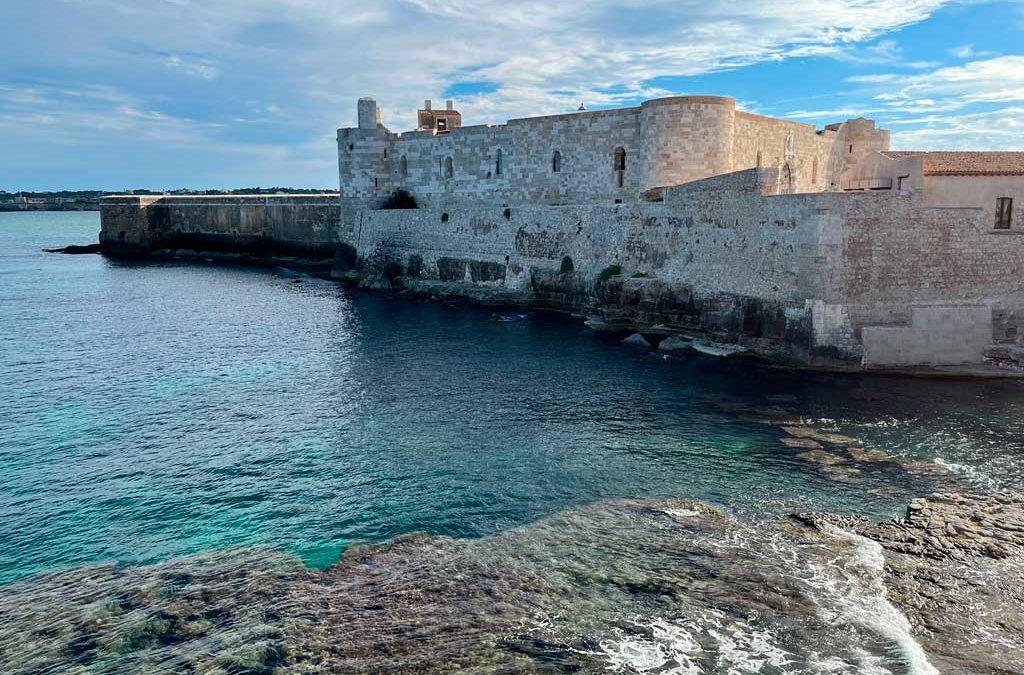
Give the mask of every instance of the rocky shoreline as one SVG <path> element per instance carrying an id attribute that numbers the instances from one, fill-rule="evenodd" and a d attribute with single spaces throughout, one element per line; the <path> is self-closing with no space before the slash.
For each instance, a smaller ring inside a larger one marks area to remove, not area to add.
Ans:
<path id="1" fill-rule="evenodd" d="M 826 513 L 807 513 L 757 522 L 739 521 L 712 505 L 685 500 L 604 502 L 569 511 L 477 541 L 409 535 L 384 545 L 351 548 L 339 563 L 323 572 L 306 569 L 296 558 L 266 549 L 231 549 L 145 568 L 96 567 L 37 577 L 6 586 L 0 605 L 0 667 L 6 674 L 189 672 L 205 674 L 250 673 L 494 672 L 761 673 L 1014 673 L 1024 671 L 1024 494 L 973 495 L 950 493 L 914 500 L 903 517 L 881 522 Z"/>

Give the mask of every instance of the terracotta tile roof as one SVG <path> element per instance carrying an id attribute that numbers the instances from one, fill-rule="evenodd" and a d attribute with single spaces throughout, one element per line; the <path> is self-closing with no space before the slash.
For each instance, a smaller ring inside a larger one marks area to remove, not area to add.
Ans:
<path id="1" fill-rule="evenodd" d="M 923 170 L 924 175 L 1024 175 L 1024 152 L 953 151 L 886 151 L 881 154 L 893 159 L 912 156 L 924 156 Z"/>

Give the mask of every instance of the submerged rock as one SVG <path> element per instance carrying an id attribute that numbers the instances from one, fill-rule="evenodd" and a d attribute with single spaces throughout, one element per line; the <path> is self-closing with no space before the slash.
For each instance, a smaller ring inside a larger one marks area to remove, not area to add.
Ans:
<path id="1" fill-rule="evenodd" d="M 691 343 L 692 349 L 704 355 L 716 357 L 727 357 L 745 352 L 745 348 L 738 345 L 727 345 L 711 344 L 695 341 Z"/>
<path id="2" fill-rule="evenodd" d="M 359 288 L 374 290 L 391 290 L 393 287 L 391 281 L 385 277 L 381 276 L 369 276 L 362 279 L 359 283 Z"/>
<path id="3" fill-rule="evenodd" d="M 651 348 L 652 346 L 644 336 L 638 333 L 635 333 L 621 341 L 622 343 L 646 348 Z"/>
<path id="4" fill-rule="evenodd" d="M 664 351 L 672 351 L 691 350 L 691 341 L 682 338 L 677 336 L 669 336 L 660 342 L 657 349 Z"/>

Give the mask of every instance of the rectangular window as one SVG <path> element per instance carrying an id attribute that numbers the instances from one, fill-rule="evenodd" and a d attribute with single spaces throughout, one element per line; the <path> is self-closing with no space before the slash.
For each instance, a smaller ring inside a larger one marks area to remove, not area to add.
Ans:
<path id="1" fill-rule="evenodd" d="M 1012 216 L 1012 198 L 1005 197 L 1001 197 L 996 200 L 995 223 L 995 229 L 1010 229 Z"/>

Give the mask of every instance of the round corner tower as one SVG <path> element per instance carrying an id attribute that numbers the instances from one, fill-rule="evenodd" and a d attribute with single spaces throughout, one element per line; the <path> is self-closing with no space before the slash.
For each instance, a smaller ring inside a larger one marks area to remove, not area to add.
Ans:
<path id="1" fill-rule="evenodd" d="M 712 96 L 680 96 L 645 101 L 640 107 L 640 134 L 643 162 L 640 168 L 640 190 L 679 184 L 730 172 L 732 168 L 732 153 L 736 102 L 733 98 Z"/>

